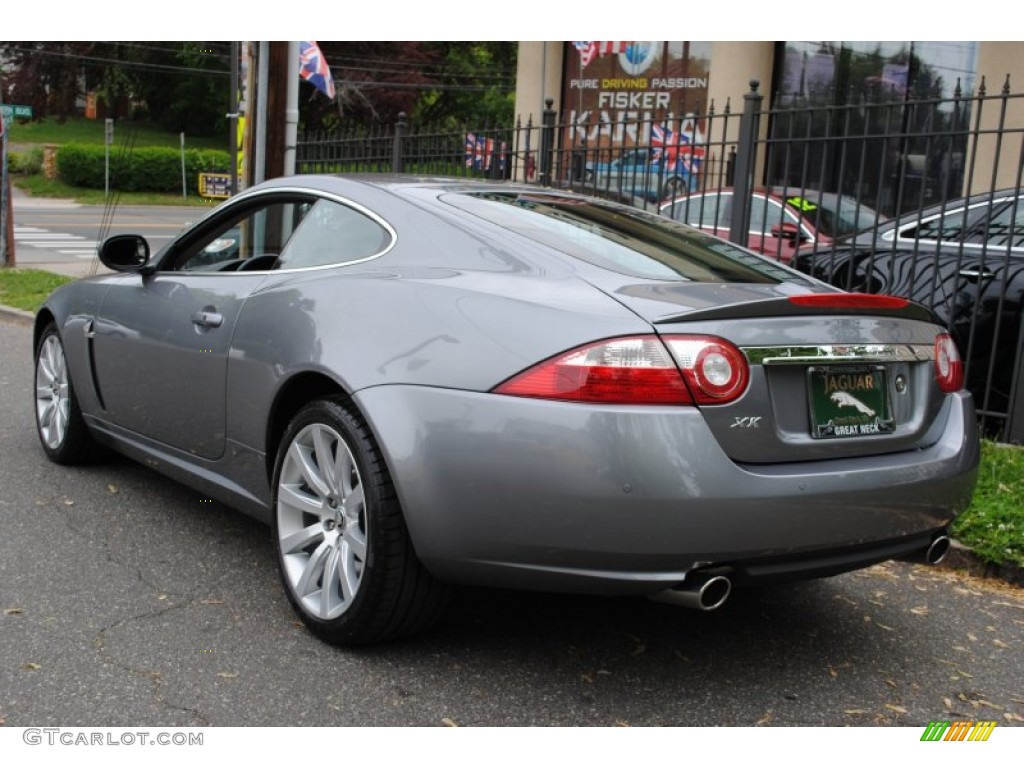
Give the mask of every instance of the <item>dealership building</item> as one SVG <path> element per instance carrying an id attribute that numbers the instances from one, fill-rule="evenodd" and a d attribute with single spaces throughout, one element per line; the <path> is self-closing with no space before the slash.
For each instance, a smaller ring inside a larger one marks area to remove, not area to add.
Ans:
<path id="1" fill-rule="evenodd" d="M 537 125 L 549 100 L 560 122 L 600 127 L 623 146 L 637 138 L 629 133 L 631 125 L 724 111 L 742 112 L 744 95 L 751 92 L 751 81 L 757 81 L 765 110 L 790 105 L 839 106 L 861 100 L 930 100 L 954 105 L 956 97 L 975 98 L 984 83 L 984 93 L 995 97 L 1007 87 L 1024 93 L 1024 42 L 889 41 L 703 42 L 574 42 L 520 42 L 517 76 L 516 115 Z M 999 126 L 1024 126 L 1024 99 L 1012 99 L 983 115 L 982 120 L 999 120 Z M 1014 164 L 999 161 L 997 186 L 1017 184 Z M 761 132 L 772 130 L 765 120 Z"/>

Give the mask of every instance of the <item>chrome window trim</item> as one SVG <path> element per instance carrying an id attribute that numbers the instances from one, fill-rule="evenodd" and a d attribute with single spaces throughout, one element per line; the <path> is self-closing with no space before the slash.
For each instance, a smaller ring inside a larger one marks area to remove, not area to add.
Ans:
<path id="1" fill-rule="evenodd" d="M 903 244 L 950 245 L 961 245 L 965 248 L 983 248 L 987 244 L 963 242 L 959 240 L 940 240 L 933 238 L 920 238 L 908 237 L 903 233 L 940 219 L 951 220 L 964 216 L 965 211 L 972 211 L 981 207 L 989 207 L 993 208 L 1014 199 L 1010 197 L 999 197 L 969 205 L 965 208 L 960 207 L 927 217 L 916 219 L 897 229 L 895 228 L 882 234 L 880 239 L 886 242 L 891 242 L 895 239 L 897 243 Z M 1011 247 L 1011 250 L 1020 250 L 1020 248 Z"/>
<path id="2" fill-rule="evenodd" d="M 295 194 L 324 199 L 349 207 L 365 215 L 383 228 L 390 237 L 390 242 L 385 248 L 369 256 L 360 259 L 321 265 L 270 270 L 248 270 L 224 272 L 207 272 L 200 270 L 161 270 L 155 274 L 174 274 L 198 276 L 238 277 L 256 275 L 265 275 L 292 274 L 319 270 L 334 269 L 367 262 L 379 258 L 393 249 L 397 242 L 398 236 L 394 228 L 376 213 L 356 202 L 334 193 L 302 187 L 282 186 L 241 193 L 229 200 L 242 202 L 267 196 L 274 196 L 282 194 Z M 215 209 L 195 223 L 197 227 L 206 219 L 211 217 L 220 209 Z M 189 227 L 189 232 L 195 227 Z"/>

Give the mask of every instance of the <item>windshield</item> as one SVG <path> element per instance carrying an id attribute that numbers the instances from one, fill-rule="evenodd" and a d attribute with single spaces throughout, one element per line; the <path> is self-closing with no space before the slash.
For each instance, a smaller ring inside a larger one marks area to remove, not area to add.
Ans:
<path id="1" fill-rule="evenodd" d="M 629 208 L 586 199 L 542 192 L 495 192 L 449 194 L 442 198 L 445 202 L 573 257 L 618 273 L 640 278 L 705 282 L 772 283 L 793 280 L 796 274 L 767 259 L 660 216 Z"/>
<path id="2" fill-rule="evenodd" d="M 873 209 L 849 197 L 807 190 L 800 193 L 789 194 L 785 198 L 787 205 L 804 220 L 813 223 L 816 230 L 833 238 L 851 234 L 874 227 L 884 219 Z"/>

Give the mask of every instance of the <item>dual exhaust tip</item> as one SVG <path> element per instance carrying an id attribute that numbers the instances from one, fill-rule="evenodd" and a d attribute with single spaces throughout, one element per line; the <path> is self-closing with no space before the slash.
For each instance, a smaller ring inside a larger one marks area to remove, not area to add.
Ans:
<path id="1" fill-rule="evenodd" d="M 721 607 L 728 599 L 732 590 L 731 580 L 727 576 L 709 574 L 698 571 L 690 573 L 683 583 L 673 588 L 651 595 L 651 600 L 703 611 L 712 611 Z M 904 558 L 910 561 L 933 565 L 940 563 L 951 549 L 951 539 L 944 533 L 936 536 L 927 548 Z"/>

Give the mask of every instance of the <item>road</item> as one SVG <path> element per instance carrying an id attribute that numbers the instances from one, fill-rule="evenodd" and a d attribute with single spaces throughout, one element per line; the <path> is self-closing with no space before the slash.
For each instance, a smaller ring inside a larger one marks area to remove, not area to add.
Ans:
<path id="1" fill-rule="evenodd" d="M 1024 723 L 1024 595 L 1017 587 L 898 562 L 822 581 L 738 594 L 718 612 L 700 613 L 646 601 L 470 590 L 461 593 L 443 627 L 418 640 L 358 651 L 339 650 L 319 642 L 296 621 L 279 584 L 268 529 L 132 462 L 115 459 L 83 469 L 49 464 L 37 444 L 31 411 L 30 328 L 0 320 L 0 652 L 0 719 L 8 726 L 271 726 L 518 726 L 903 725 L 923 729 L 932 719 L 997 720 L 1001 728 Z"/>
<path id="2" fill-rule="evenodd" d="M 195 221 L 207 212 L 207 208 L 183 206 L 116 206 L 110 214 L 103 206 L 78 204 L 69 201 L 40 198 L 34 199 L 16 191 L 13 198 L 13 209 L 16 265 L 20 267 L 44 269 L 72 276 L 82 276 L 105 270 L 95 257 L 97 242 L 103 234 L 135 233 L 145 235 L 154 253 L 167 243 L 188 224 Z"/>

